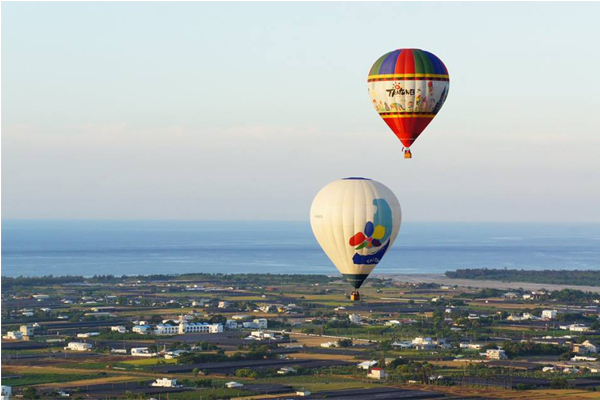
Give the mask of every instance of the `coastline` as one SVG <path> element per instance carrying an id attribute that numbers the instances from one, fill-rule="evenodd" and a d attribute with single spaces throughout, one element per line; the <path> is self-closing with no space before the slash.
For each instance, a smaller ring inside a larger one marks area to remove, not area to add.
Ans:
<path id="1" fill-rule="evenodd" d="M 374 276 L 381 276 L 408 283 L 433 283 L 445 285 L 456 285 L 462 287 L 487 288 L 498 289 L 515 289 L 522 288 L 528 290 L 537 290 L 541 289 L 554 290 L 572 289 L 600 293 L 600 287 L 596 286 L 582 286 L 562 284 L 547 284 L 513 281 L 508 282 L 502 281 L 466 279 L 454 279 L 446 277 L 444 274 L 377 274 Z"/>

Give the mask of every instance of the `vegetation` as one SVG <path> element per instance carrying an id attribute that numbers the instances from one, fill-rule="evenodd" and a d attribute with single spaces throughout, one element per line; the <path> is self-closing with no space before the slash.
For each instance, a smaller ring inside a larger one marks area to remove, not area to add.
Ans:
<path id="1" fill-rule="evenodd" d="M 524 282 L 554 284 L 564 284 L 590 286 L 600 286 L 600 271 L 596 270 L 570 270 L 566 274 L 564 270 L 546 270 L 538 271 L 534 270 L 500 269 L 494 269 L 480 268 L 478 269 L 459 269 L 455 271 L 448 271 L 444 274 L 449 278 L 464 279 L 489 280 L 494 280 L 516 282 Z"/>

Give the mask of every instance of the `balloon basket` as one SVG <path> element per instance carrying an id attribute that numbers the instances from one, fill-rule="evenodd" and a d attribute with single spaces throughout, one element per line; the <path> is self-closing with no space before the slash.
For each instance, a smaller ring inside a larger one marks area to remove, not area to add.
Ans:
<path id="1" fill-rule="evenodd" d="M 358 291 L 355 291 L 351 293 L 350 297 L 351 301 L 360 301 L 360 295 Z"/>
<path id="2" fill-rule="evenodd" d="M 406 159 L 410 159 L 412 158 L 412 154 L 411 154 L 410 150 L 406 150 L 404 153 L 404 158 Z"/>

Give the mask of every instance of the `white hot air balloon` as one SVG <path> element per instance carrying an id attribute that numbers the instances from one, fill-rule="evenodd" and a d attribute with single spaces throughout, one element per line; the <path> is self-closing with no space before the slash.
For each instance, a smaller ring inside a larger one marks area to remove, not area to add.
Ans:
<path id="1" fill-rule="evenodd" d="M 331 182 L 319 191 L 313 201 L 310 213 L 311 227 L 318 242 L 326 254 L 345 278 L 355 289 L 351 296 L 352 300 L 360 300 L 358 289 L 386 253 L 399 233 L 401 221 L 401 210 L 399 202 L 391 190 L 381 183 L 370 179 L 353 177 Z"/>

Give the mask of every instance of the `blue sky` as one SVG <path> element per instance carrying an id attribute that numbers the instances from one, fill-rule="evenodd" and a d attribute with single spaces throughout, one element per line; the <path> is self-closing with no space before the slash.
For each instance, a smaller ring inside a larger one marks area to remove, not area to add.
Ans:
<path id="1" fill-rule="evenodd" d="M 140 2 L 56 3 L 2 3 L 2 218 L 171 219 L 233 219 L 306 220 L 313 196 L 328 182 L 347 176 L 369 176 L 389 186 L 400 200 L 407 221 L 600 221 L 600 126 L 597 115 L 600 108 L 600 57 L 598 50 L 600 3 L 144 3 Z M 413 147 L 413 160 L 401 159 L 401 145 L 371 106 L 365 80 L 372 63 L 384 53 L 403 46 L 430 50 L 444 61 L 451 75 L 450 93 L 445 106 Z"/>

